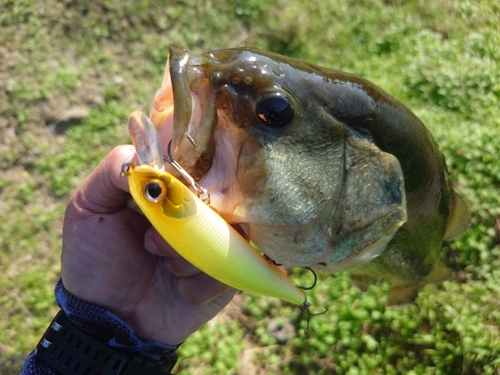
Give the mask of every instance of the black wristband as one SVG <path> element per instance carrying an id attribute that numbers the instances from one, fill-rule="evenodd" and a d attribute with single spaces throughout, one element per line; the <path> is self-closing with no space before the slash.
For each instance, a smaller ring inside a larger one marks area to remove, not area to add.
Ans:
<path id="1" fill-rule="evenodd" d="M 64 312 L 60 310 L 40 340 L 36 348 L 36 356 L 53 369 L 65 375 L 162 375 L 169 374 L 178 359 L 174 351 L 163 364 L 132 354 L 117 350 L 103 343 L 96 340 L 70 322 Z"/>

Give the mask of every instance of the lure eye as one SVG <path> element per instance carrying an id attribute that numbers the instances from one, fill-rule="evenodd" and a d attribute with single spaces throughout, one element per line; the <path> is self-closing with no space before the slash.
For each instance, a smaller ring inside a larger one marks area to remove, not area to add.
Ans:
<path id="1" fill-rule="evenodd" d="M 267 93 L 258 98 L 255 109 L 257 117 L 265 124 L 271 127 L 281 128 L 290 123 L 294 117 L 294 111 L 286 96 L 279 92 L 274 92 L 272 93 Z"/>
<path id="2" fill-rule="evenodd" d="M 161 184 L 157 182 L 151 182 L 146 185 L 145 190 L 145 196 L 147 200 L 151 202 L 156 203 L 159 201 L 163 194 L 164 190 L 164 186 Z"/>

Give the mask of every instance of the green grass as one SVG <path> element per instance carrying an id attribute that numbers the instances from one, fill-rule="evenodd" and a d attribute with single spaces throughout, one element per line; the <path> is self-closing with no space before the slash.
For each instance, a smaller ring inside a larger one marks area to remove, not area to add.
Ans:
<path id="1" fill-rule="evenodd" d="M 445 247 L 446 262 L 457 272 L 457 279 L 424 289 L 414 304 L 396 308 L 384 307 L 389 283 L 373 286 L 365 295 L 351 287 L 347 274 L 321 275 L 319 285 L 310 294 L 317 310 L 328 305 L 328 313 L 312 318 L 309 336 L 304 335 L 306 322 L 300 310 L 276 300 L 254 296 L 241 296 L 233 307 L 187 340 L 180 349 L 179 374 L 234 374 L 239 373 L 302 374 L 500 374 L 500 161 L 500 26 L 498 1 L 446 0 L 360 0 L 135 1 L 70 1 L 2 0 L 0 16 L 0 304 L 0 357 L 28 354 L 56 310 L 51 291 L 59 273 L 61 223 L 65 204 L 72 191 L 114 145 L 129 142 L 125 122 L 132 110 L 147 110 L 161 81 L 169 43 L 181 43 L 193 52 L 242 45 L 251 45 L 367 77 L 406 104 L 427 124 L 445 155 L 458 190 L 470 206 L 474 220 L 468 233 Z M 77 104 L 91 108 L 87 117 L 60 135 L 50 131 L 61 112 Z M 280 344 L 266 330 L 273 319 L 294 325 L 297 334 L 285 344 Z M 297 270 L 293 279 L 307 283 L 308 276 Z M 0 373 L 8 373 L 0 358 Z"/>

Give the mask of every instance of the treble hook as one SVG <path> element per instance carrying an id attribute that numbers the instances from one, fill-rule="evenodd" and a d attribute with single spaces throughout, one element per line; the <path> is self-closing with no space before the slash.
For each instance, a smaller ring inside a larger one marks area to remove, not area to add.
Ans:
<path id="1" fill-rule="evenodd" d="M 317 313 L 311 313 L 310 309 L 311 303 L 306 300 L 308 299 L 306 299 L 303 304 L 304 309 L 307 315 L 307 324 L 305 330 L 305 334 L 308 335 L 309 331 L 311 317 L 317 316 L 325 314 L 328 310 L 328 307 L 325 307 L 325 310 L 321 312 Z"/>
<path id="2" fill-rule="evenodd" d="M 132 162 L 128 161 L 123 163 L 121 168 L 120 177 L 121 178 L 128 176 L 130 174 L 129 170 L 134 167 L 134 164 Z"/>
<path id="3" fill-rule="evenodd" d="M 318 313 L 311 313 L 310 308 L 311 304 L 306 299 L 303 304 L 303 306 L 304 310 L 307 315 L 307 324 L 305 330 L 305 334 L 308 335 L 310 324 L 311 317 L 312 317 L 324 314 L 329 310 L 325 306 L 325 310 Z M 311 286 L 307 287 L 303 286 L 296 286 L 299 288 L 303 290 L 312 290 L 316 285 L 318 280 L 316 272 L 311 268 L 309 267 L 303 267 L 303 268 L 308 270 L 309 271 L 313 274 L 314 280 Z"/>
<path id="4" fill-rule="evenodd" d="M 297 287 L 303 290 L 311 290 L 316 286 L 317 282 L 317 275 L 315 271 L 312 268 L 308 267 L 302 267 L 305 269 L 309 270 L 313 275 L 314 279 L 313 284 L 309 287 L 301 286 L 299 286 Z"/>
<path id="5" fill-rule="evenodd" d="M 191 186 L 196 192 L 198 196 L 205 204 L 210 205 L 210 196 L 209 192 L 195 181 L 192 177 L 180 164 L 176 162 L 171 153 L 171 145 L 172 141 L 170 140 L 168 144 L 168 157 L 163 156 L 163 160 L 167 162 L 175 168 Z"/>

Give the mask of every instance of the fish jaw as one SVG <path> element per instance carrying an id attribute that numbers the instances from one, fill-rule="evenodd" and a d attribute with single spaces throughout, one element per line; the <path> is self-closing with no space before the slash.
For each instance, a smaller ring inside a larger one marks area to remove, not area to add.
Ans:
<path id="1" fill-rule="evenodd" d="M 168 143 L 172 137 L 173 130 L 174 102 L 174 98 L 171 79 L 170 78 L 170 69 L 169 60 L 167 60 L 161 87 L 155 95 L 154 101 L 150 113 L 150 119 L 159 134 L 160 139 L 163 140 L 162 144 L 168 144 Z"/>
<path id="2" fill-rule="evenodd" d="M 150 117 L 160 135 L 164 155 L 168 153 L 167 146 L 171 138 L 171 153 L 174 159 L 197 181 L 209 190 L 212 208 L 230 222 L 235 224 L 248 219 L 242 198 L 253 186 L 247 186 L 242 190 L 236 182 L 239 174 L 245 174 L 247 179 L 253 177 L 256 181 L 264 176 L 256 167 L 258 163 L 254 159 L 259 159 L 260 143 L 250 136 L 244 128 L 236 124 L 231 112 L 232 104 L 224 93 L 224 85 L 216 82 L 223 72 L 235 68 L 232 64 L 240 55 L 240 51 L 226 50 L 197 55 L 189 54 L 186 49 L 173 45 L 170 49 L 169 58 L 165 68 L 162 86 L 156 95 Z M 167 171 L 176 175 L 175 171 L 167 165 Z M 247 163 L 240 162 L 246 156 Z"/>
<path id="3" fill-rule="evenodd" d="M 172 44 L 169 49 L 169 57 L 165 67 L 161 88 L 157 91 L 150 113 L 150 117 L 160 136 L 163 155 L 169 155 L 169 145 L 171 141 L 171 152 L 177 162 L 182 165 L 193 178 L 199 179 L 211 165 L 211 159 L 213 152 L 212 130 L 216 121 L 216 114 L 213 96 L 205 68 L 204 60 L 199 56 L 189 54 L 186 49 Z M 171 168 L 169 172 L 176 172 Z"/>

